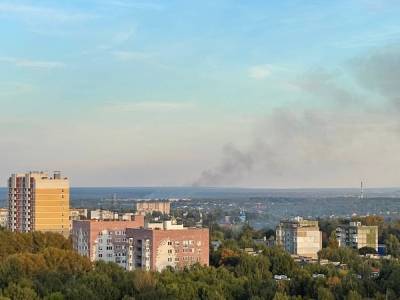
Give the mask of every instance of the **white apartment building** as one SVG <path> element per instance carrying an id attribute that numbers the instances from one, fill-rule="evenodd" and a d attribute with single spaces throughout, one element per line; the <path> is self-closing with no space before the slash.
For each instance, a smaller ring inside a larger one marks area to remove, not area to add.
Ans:
<path id="1" fill-rule="evenodd" d="M 318 253 L 322 248 L 322 233 L 319 229 L 318 221 L 306 220 L 300 217 L 289 220 L 283 220 L 276 228 L 276 243 L 284 248 L 288 253 L 295 255 L 312 258 L 318 258 Z"/>

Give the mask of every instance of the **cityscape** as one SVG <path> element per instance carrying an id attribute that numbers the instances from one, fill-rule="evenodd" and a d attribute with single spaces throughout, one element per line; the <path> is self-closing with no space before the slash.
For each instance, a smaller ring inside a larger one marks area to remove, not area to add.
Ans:
<path id="1" fill-rule="evenodd" d="M 218 0 L 0 0 L 0 300 L 400 300 L 400 45 L 400 0 L 290 0 L 268 1 Z"/>
<path id="2" fill-rule="evenodd" d="M 261 222 L 257 220 L 266 218 L 273 205 L 282 206 L 286 203 L 300 201 L 305 205 L 303 199 L 305 191 L 298 192 L 298 196 L 285 196 L 270 196 L 265 199 L 249 194 L 247 202 L 243 200 L 243 190 L 238 199 L 196 199 L 188 198 L 150 199 L 118 199 L 115 193 L 111 199 L 78 201 L 71 201 L 69 179 L 60 172 L 33 171 L 13 174 L 8 179 L 7 206 L 0 210 L 0 226 L 11 233 L 29 234 L 39 232 L 60 235 L 70 243 L 71 250 L 93 263 L 111 263 L 126 271 L 164 272 L 168 270 L 189 270 L 195 266 L 211 267 L 221 263 L 221 259 L 232 259 L 238 255 L 260 258 L 270 251 L 283 251 L 278 255 L 288 255 L 285 259 L 300 267 L 315 271 L 311 274 L 312 281 L 326 280 L 330 272 L 355 275 L 358 280 L 378 280 L 381 276 L 380 264 L 395 261 L 400 253 L 399 240 L 392 232 L 400 222 L 397 211 L 390 211 L 364 215 L 349 211 L 345 214 L 316 216 L 311 209 L 308 217 L 291 215 L 296 212 L 295 208 L 283 210 L 290 215 L 283 215 L 281 219 L 270 218 L 270 222 Z M 332 200 L 337 206 L 337 201 L 367 203 L 366 190 L 361 186 L 358 197 L 350 194 L 341 198 L 336 195 L 313 199 L 323 205 Z M 271 273 L 273 281 L 290 287 L 292 271 Z M 387 196 L 371 198 L 374 202 L 395 201 L 399 199 Z M 350 266 L 355 263 L 369 266 L 369 270 L 357 271 Z M 385 193 L 397 193 L 393 189 Z M 340 251 L 333 255 L 330 251 Z M 70 203 L 81 203 L 76 206 Z"/>

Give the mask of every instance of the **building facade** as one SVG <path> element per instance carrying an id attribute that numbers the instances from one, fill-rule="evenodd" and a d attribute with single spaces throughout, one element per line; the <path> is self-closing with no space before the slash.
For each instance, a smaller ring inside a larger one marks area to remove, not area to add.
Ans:
<path id="1" fill-rule="evenodd" d="M 336 230 L 336 237 L 340 247 L 348 246 L 355 249 L 359 249 L 365 247 L 369 247 L 374 249 L 378 252 L 378 226 L 365 226 L 360 223 L 362 222 L 351 222 L 347 225 L 343 225 L 339 226 Z"/>
<path id="2" fill-rule="evenodd" d="M 73 220 L 72 233 L 73 248 L 81 255 L 89 257 L 91 261 L 101 260 L 109 262 L 114 262 L 124 268 L 127 268 L 127 249 L 126 228 L 138 228 L 144 226 L 144 216 L 136 215 L 134 219 L 129 221 L 118 221 L 110 220 L 106 221 L 96 220 Z"/>
<path id="3" fill-rule="evenodd" d="M 129 248 L 128 253 L 127 269 L 131 270 L 139 268 L 146 270 L 160 271 L 168 267 L 179 268 L 179 269 L 198 263 L 202 265 L 209 265 L 209 230 L 206 228 L 187 228 L 182 225 L 175 225 L 170 221 L 166 221 L 158 224 L 149 224 L 144 228 L 135 229 L 127 228 L 127 239 Z"/>
<path id="4" fill-rule="evenodd" d="M 61 178 L 60 172 L 55 172 L 53 178 L 44 172 L 30 172 L 23 174 L 13 174 L 8 181 L 8 228 L 12 231 L 18 232 L 45 231 L 61 233 L 65 236 L 69 236 L 69 182 L 67 178 Z"/>
<path id="5" fill-rule="evenodd" d="M 154 211 L 169 215 L 170 213 L 170 204 L 171 204 L 169 200 L 143 200 L 135 202 L 135 206 L 136 212 L 139 214 L 145 214 L 154 212 Z"/>
<path id="6" fill-rule="evenodd" d="M 7 228 L 8 224 L 8 209 L 6 208 L 0 208 L 0 226 L 4 228 Z"/>
<path id="7" fill-rule="evenodd" d="M 69 219 L 70 227 L 70 231 L 72 230 L 72 226 L 73 220 L 84 220 L 88 218 L 88 210 L 85 208 L 70 208 L 69 213 Z"/>
<path id="8" fill-rule="evenodd" d="M 291 254 L 311 258 L 318 258 L 318 253 L 322 248 L 322 233 L 319 229 L 318 221 L 306 220 L 298 217 L 293 219 L 280 222 L 276 229 L 276 241 L 277 245 L 282 246 L 285 250 Z"/>
<path id="9" fill-rule="evenodd" d="M 92 210 L 88 212 L 88 218 L 94 220 L 118 220 L 118 213 L 108 210 L 100 209 L 96 209 L 98 210 Z"/>

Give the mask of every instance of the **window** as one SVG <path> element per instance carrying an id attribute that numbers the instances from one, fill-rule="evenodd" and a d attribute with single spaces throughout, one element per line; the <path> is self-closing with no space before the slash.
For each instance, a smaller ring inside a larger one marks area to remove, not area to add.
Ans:
<path id="1" fill-rule="evenodd" d="M 102 255 L 101 252 L 99 255 L 98 253 L 98 257 L 100 257 L 101 259 Z"/>
<path id="2" fill-rule="evenodd" d="M 168 241 L 168 245 L 172 245 L 172 242 L 170 241 Z"/>

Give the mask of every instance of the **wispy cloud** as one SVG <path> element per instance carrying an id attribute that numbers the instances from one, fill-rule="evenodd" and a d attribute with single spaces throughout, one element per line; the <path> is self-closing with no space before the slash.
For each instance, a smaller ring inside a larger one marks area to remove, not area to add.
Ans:
<path id="1" fill-rule="evenodd" d="M 0 2 L 0 16 L 7 16 L 5 17 L 15 16 L 23 18 L 30 20 L 34 18 L 39 19 L 49 20 L 59 22 L 69 22 L 80 21 L 94 18 L 95 16 L 87 13 L 77 12 L 68 11 L 56 8 L 44 7 L 25 4 L 19 4 L 11 2 Z"/>
<path id="2" fill-rule="evenodd" d="M 0 95 L 7 96 L 19 94 L 31 93 L 35 90 L 34 86 L 30 84 L 19 82 L 0 82 Z"/>
<path id="3" fill-rule="evenodd" d="M 270 76 L 272 73 L 271 67 L 268 65 L 255 65 L 257 66 L 253 66 L 248 69 L 248 73 L 249 77 L 257 80 L 261 80 L 266 78 Z"/>
<path id="4" fill-rule="evenodd" d="M 113 113 L 119 113 L 142 112 L 174 112 L 188 110 L 193 109 L 195 106 L 193 102 L 163 101 L 143 101 L 139 102 L 128 102 L 112 103 L 108 103 L 101 107 L 101 110 L 106 112 Z"/>
<path id="5" fill-rule="evenodd" d="M 114 36 L 113 40 L 113 44 L 119 45 L 124 43 L 131 39 L 135 34 L 136 33 L 136 29 L 134 28 L 130 28 L 124 31 L 117 32 Z"/>
<path id="6" fill-rule="evenodd" d="M 101 45 L 97 46 L 99 50 L 110 50 L 115 49 L 131 40 L 135 35 L 136 33 L 136 28 L 133 26 L 125 30 L 119 31 L 118 31 L 105 43 Z"/>
<path id="7" fill-rule="evenodd" d="M 336 47 L 342 49 L 359 48 L 374 47 L 389 44 L 399 43 L 400 39 L 400 27 L 396 26 L 392 26 L 390 27 L 386 27 L 379 30 L 369 31 L 362 33 L 358 33 L 352 37 L 346 40 L 337 41 L 332 44 Z"/>
<path id="8" fill-rule="evenodd" d="M 114 57 L 118 60 L 123 61 L 139 61 L 146 60 L 153 57 L 153 54 L 144 52 L 132 51 L 113 51 L 112 53 Z"/>
<path id="9" fill-rule="evenodd" d="M 123 8 L 131 8 L 142 9 L 157 10 L 161 10 L 164 8 L 161 4 L 153 2 L 147 1 L 129 1 L 115 0 L 111 0 L 113 1 L 109 1 L 105 2 L 109 5 L 116 6 Z"/>
<path id="10" fill-rule="evenodd" d="M 37 69 L 51 69 L 62 68 L 66 66 L 66 64 L 62 62 L 56 61 L 52 61 L 34 60 L 22 58 L 8 57 L 0 57 L 0 62 L 12 64 L 18 67 Z"/>

